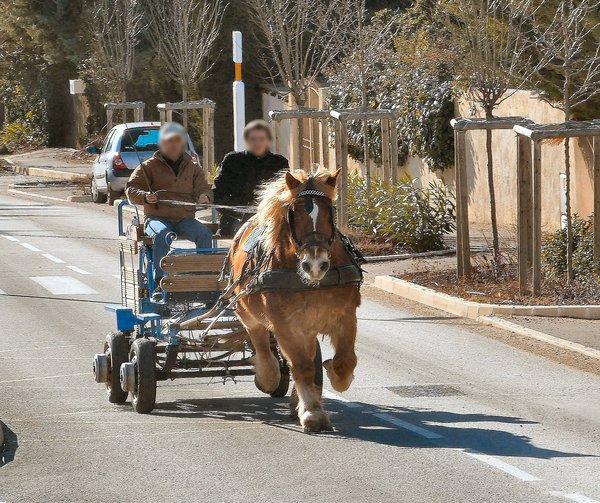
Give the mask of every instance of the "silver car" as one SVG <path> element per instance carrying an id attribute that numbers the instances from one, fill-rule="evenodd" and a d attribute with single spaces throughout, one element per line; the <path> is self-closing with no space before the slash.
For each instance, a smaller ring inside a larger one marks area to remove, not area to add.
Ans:
<path id="1" fill-rule="evenodd" d="M 111 205 L 123 195 L 127 181 L 133 170 L 140 164 L 152 156 L 158 149 L 159 130 L 161 125 L 159 122 L 138 122 L 134 123 L 120 124 L 112 128 L 106 137 L 100 151 L 94 147 L 90 147 L 88 151 L 97 155 L 93 163 L 91 186 L 92 200 L 97 203 L 107 202 Z M 188 135 L 188 153 L 197 160 L 197 154 Z"/>

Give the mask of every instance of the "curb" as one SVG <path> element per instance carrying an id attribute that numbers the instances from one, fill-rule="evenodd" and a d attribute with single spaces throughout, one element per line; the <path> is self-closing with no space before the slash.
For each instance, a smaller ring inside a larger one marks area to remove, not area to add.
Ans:
<path id="1" fill-rule="evenodd" d="M 600 360 L 600 350 L 592 348 L 570 341 L 553 336 L 531 329 L 519 325 L 503 319 L 495 318 L 492 316 L 482 316 L 475 319 L 480 323 L 507 330 L 522 336 L 530 337 L 555 346 L 580 353 L 592 358 Z"/>
<path id="2" fill-rule="evenodd" d="M 442 250 L 426 252 L 412 253 L 399 254 L 391 255 L 373 256 L 369 256 L 365 257 L 367 263 L 373 263 L 389 261 L 396 260 L 405 260 L 417 258 L 424 258 L 438 256 L 443 256 L 454 255 L 457 251 L 453 249 L 448 249 L 446 250 Z"/>
<path id="3" fill-rule="evenodd" d="M 559 317 L 594 320 L 600 320 L 600 305 L 574 305 L 540 306 L 536 305 L 522 306 L 491 304 L 480 303 L 472 301 L 467 301 L 414 283 L 390 276 L 375 276 L 374 286 L 388 292 L 458 316 L 474 319 L 482 316 L 499 315 L 524 316 Z"/>
<path id="4" fill-rule="evenodd" d="M 38 194 L 25 191 L 21 191 L 16 189 L 8 189 L 7 192 L 8 193 L 35 199 L 41 199 L 55 201 L 63 203 L 68 202 L 67 199 L 63 199 L 55 197 L 43 195 L 44 194 Z"/>
<path id="5" fill-rule="evenodd" d="M 30 167 L 20 166 L 9 160 L 4 159 L 6 163 L 10 165 L 14 173 L 32 176 L 36 176 L 62 180 L 81 183 L 87 183 L 91 181 L 91 174 L 74 173 L 63 171 L 44 168 Z"/>
<path id="6" fill-rule="evenodd" d="M 575 352 L 600 361 L 600 351 L 583 345 L 524 327 L 506 320 L 495 318 L 493 314 L 537 316 L 567 317 L 589 319 L 600 319 L 600 306 L 507 306 L 477 303 L 460 299 L 413 283 L 389 276 L 376 276 L 373 286 L 390 293 L 461 317 L 472 319 L 480 323 L 509 331 L 519 335 L 536 339 L 550 345 Z M 531 314 L 535 312 L 542 312 L 546 314 Z M 574 316 L 574 314 L 587 315 L 585 316 Z M 570 314 L 557 314 L 562 312 Z"/>

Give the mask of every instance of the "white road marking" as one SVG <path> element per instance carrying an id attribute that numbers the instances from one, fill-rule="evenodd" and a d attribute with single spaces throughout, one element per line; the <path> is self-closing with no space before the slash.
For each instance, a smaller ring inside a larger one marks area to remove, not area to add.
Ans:
<path id="1" fill-rule="evenodd" d="M 550 491 L 550 495 L 554 496 L 561 497 L 568 499 L 577 503 L 600 503 L 599 501 L 585 496 L 580 494 L 574 493 L 567 493 L 560 491 Z"/>
<path id="2" fill-rule="evenodd" d="M 0 295 L 6 295 L 6 292 L 0 289 Z"/>
<path id="3" fill-rule="evenodd" d="M 462 451 L 466 454 L 482 462 L 498 469 L 525 482 L 538 481 L 542 479 L 523 471 L 516 467 L 498 459 L 492 456 L 474 451 L 469 452 L 467 451 Z"/>
<path id="4" fill-rule="evenodd" d="M 49 376 L 35 377 L 0 381 L 0 384 L 19 382 L 50 379 L 64 378 L 80 376 L 89 376 L 91 372 L 82 372 L 82 373 L 59 375 Z"/>
<path id="5" fill-rule="evenodd" d="M 31 251 L 36 252 L 41 252 L 42 250 L 30 244 L 20 242 L 19 244 L 25 248 Z"/>
<path id="6" fill-rule="evenodd" d="M 75 266 L 70 265 L 66 267 L 73 271 L 83 275 L 87 275 L 92 274 L 88 272 Z"/>
<path id="7" fill-rule="evenodd" d="M 6 235 L 2 234 L 1 236 L 6 239 L 10 241 L 16 242 L 20 241 L 18 239 L 12 236 L 8 235 Z"/>
<path id="8" fill-rule="evenodd" d="M 422 427 L 418 426 L 412 424 L 396 418 L 389 414 L 385 413 L 374 413 L 373 416 L 398 427 L 412 432 L 430 440 L 442 439 L 443 436 Z"/>
<path id="9" fill-rule="evenodd" d="M 64 261 L 48 253 L 43 253 L 42 256 L 56 263 L 65 263 Z"/>
<path id="10" fill-rule="evenodd" d="M 361 408 L 362 406 L 361 404 L 349 401 L 343 397 L 336 394 L 326 389 L 322 389 L 322 395 L 326 398 L 334 400 L 341 402 L 343 406 L 350 408 Z"/>
<path id="11" fill-rule="evenodd" d="M 41 277 L 31 277 L 32 280 L 40 285 L 51 293 L 57 295 L 63 295 L 67 294 L 72 295 L 86 295 L 97 294 L 98 292 L 76 279 L 69 276 L 45 276 Z"/>

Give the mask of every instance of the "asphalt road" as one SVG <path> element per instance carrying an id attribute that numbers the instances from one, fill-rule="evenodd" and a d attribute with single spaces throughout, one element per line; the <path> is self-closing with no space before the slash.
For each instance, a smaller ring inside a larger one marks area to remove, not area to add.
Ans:
<path id="1" fill-rule="evenodd" d="M 176 381 L 160 384 L 155 413 L 146 416 L 136 415 L 129 406 L 109 405 L 103 387 L 93 381 L 90 361 L 115 323 L 103 304 L 119 301 L 114 213 L 108 208 L 21 199 L 0 192 L 0 420 L 5 423 L 6 444 L 0 460 L 0 502 L 119 502 L 142 501 L 263 502 L 600 502 L 600 378 L 481 336 L 481 326 L 414 305 L 401 307 L 366 296 L 360 314 L 358 346 L 359 366 L 353 387 L 343 398 L 328 392 L 326 401 L 336 432 L 309 436 L 287 418 L 287 401 L 263 396 L 248 379 L 226 385 L 201 381 Z"/>

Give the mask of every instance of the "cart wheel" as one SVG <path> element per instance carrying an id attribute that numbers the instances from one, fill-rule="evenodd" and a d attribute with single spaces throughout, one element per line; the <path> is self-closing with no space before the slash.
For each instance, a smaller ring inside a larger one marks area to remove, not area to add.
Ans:
<path id="1" fill-rule="evenodd" d="M 128 345 L 126 335 L 120 331 L 113 331 L 107 335 L 104 346 L 104 352 L 109 356 L 109 365 L 106 384 L 108 398 L 110 403 L 124 403 L 127 399 L 128 393 L 121 389 L 119 376 L 121 364 L 128 361 Z"/>
<path id="2" fill-rule="evenodd" d="M 279 398 L 286 396 L 289 388 L 290 382 L 290 371 L 286 361 L 276 348 L 274 351 L 280 362 L 280 380 L 278 386 L 274 391 L 270 393 L 270 397 Z"/>
<path id="3" fill-rule="evenodd" d="M 156 394 L 156 380 L 155 357 L 154 344 L 148 339 L 141 338 L 134 341 L 131 347 L 130 354 L 130 361 L 135 364 L 135 391 L 132 391 L 132 403 L 134 411 L 141 414 L 145 414 L 151 412 L 155 406 Z"/>

